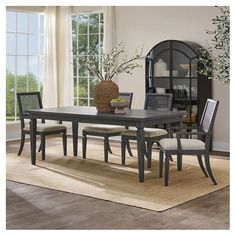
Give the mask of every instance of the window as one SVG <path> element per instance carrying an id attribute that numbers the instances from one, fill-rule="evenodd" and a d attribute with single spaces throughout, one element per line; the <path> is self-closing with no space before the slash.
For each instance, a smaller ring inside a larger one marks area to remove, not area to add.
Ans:
<path id="1" fill-rule="evenodd" d="M 78 58 L 86 54 L 87 48 L 96 52 L 99 64 L 100 53 L 103 49 L 103 13 L 86 13 L 72 16 L 72 29 L 73 51 L 74 60 L 73 65 L 74 87 L 74 105 L 83 106 L 94 106 L 94 89 L 99 79 L 96 78 L 82 67 L 79 62 Z"/>
<path id="2" fill-rule="evenodd" d="M 12 11 L 7 11 L 6 16 L 6 119 L 9 121 L 17 120 L 18 113 L 17 106 L 16 93 L 19 92 L 42 91 L 42 82 L 44 74 L 43 66 L 44 68 L 44 15 L 39 13 L 27 13 Z"/>

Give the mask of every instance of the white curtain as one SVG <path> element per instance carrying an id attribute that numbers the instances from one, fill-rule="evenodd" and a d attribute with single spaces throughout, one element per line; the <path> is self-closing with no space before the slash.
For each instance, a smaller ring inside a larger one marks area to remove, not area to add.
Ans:
<path id="1" fill-rule="evenodd" d="M 74 98 L 73 89 L 73 70 L 72 47 L 72 36 L 71 13 L 71 6 L 61 6 L 58 10 L 58 33 L 57 37 L 58 41 L 57 49 L 58 53 L 58 67 L 57 71 L 58 77 L 58 106 L 73 106 L 73 96 Z"/>
<path id="2" fill-rule="evenodd" d="M 55 107 L 58 105 L 57 92 L 58 87 L 57 80 L 57 60 L 56 39 L 56 7 L 52 6 L 48 6 L 46 7 L 45 8 L 45 72 L 45 77 L 43 83 L 43 104 L 45 108 L 48 107 Z"/>
<path id="3" fill-rule="evenodd" d="M 115 15 L 115 7 L 113 6 L 107 6 L 105 7 L 104 8 L 104 52 L 108 52 L 116 43 L 116 32 Z"/>

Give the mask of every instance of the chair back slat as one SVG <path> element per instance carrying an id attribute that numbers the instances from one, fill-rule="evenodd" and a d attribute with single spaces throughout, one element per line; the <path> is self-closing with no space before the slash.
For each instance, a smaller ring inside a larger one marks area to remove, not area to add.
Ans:
<path id="1" fill-rule="evenodd" d="M 120 92 L 119 95 L 119 97 L 124 98 L 128 100 L 130 104 L 129 105 L 129 109 L 131 109 L 133 97 L 133 93 L 131 92 Z"/>
<path id="2" fill-rule="evenodd" d="M 19 109 L 19 113 L 20 117 L 27 117 L 28 115 L 26 111 L 30 109 L 39 109 L 43 108 L 42 104 L 41 95 L 40 97 L 40 92 L 27 92 L 23 93 L 17 93 L 17 100 Z"/>
<path id="3" fill-rule="evenodd" d="M 146 98 L 145 102 L 144 109 L 149 110 L 172 110 L 173 95 L 171 94 L 164 94 L 148 93 L 147 95 L 146 93 Z"/>
<path id="4" fill-rule="evenodd" d="M 213 128 L 214 123 L 217 111 L 219 103 L 220 102 L 212 99 L 207 99 L 202 116 L 200 123 L 200 126 L 204 132 L 209 133 L 211 133 Z"/>

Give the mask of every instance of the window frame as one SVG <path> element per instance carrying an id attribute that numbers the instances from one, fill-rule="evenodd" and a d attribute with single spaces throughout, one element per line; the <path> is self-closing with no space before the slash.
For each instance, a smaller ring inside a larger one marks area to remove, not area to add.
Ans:
<path id="1" fill-rule="evenodd" d="M 11 12 L 15 13 L 15 31 L 11 31 L 6 28 L 5 34 L 7 39 L 8 34 L 14 35 L 15 39 L 15 51 L 13 54 L 6 51 L 6 61 L 8 57 L 14 57 L 14 75 L 13 73 L 14 79 L 14 116 L 12 116 L 12 120 L 7 120 L 7 112 L 6 115 L 6 119 L 7 123 L 12 123 L 19 122 L 18 113 L 17 99 L 16 95 L 17 91 L 17 77 L 19 76 L 17 72 L 18 68 L 18 57 L 26 57 L 26 91 L 30 90 L 29 89 L 29 79 L 30 69 L 29 64 L 30 66 L 30 57 L 34 57 L 37 58 L 37 72 L 36 76 L 37 80 L 37 92 L 42 88 L 42 82 L 44 78 L 44 69 L 45 64 L 43 63 L 42 69 L 42 73 L 40 73 L 40 65 L 41 61 L 45 62 L 45 13 L 42 11 L 35 11 L 6 8 L 6 13 Z M 21 13 L 27 14 L 27 32 L 22 32 L 18 31 L 18 14 Z M 26 35 L 26 54 L 18 53 L 18 52 L 18 35 Z M 30 36 L 35 36 L 38 38 L 37 47 L 37 53 L 29 54 L 29 48 Z M 37 30 L 36 32 L 29 32 L 30 26 L 30 14 L 37 14 L 38 19 Z M 43 27 L 43 34 L 41 31 L 41 16 L 44 16 Z M 41 45 L 40 45 L 42 36 L 43 38 L 43 50 L 41 50 Z M 6 72 L 7 70 L 7 62 L 6 64 Z M 7 107 L 7 99 L 6 101 L 6 109 Z M 6 25 L 7 23 L 7 17 L 6 19 Z M 7 73 L 6 78 L 7 80 Z"/>
<path id="2" fill-rule="evenodd" d="M 101 43 L 102 41 L 102 49 L 104 52 L 104 33 L 105 35 L 104 28 L 104 10 L 95 10 L 91 11 L 83 11 L 73 12 L 71 15 L 71 20 L 73 16 L 79 17 L 81 15 L 88 15 L 87 28 L 87 33 L 82 33 L 76 32 L 76 34 L 73 34 L 73 31 L 71 36 L 76 35 L 76 48 L 78 53 L 79 37 L 81 35 L 87 35 L 87 45 L 89 45 L 90 39 L 89 39 L 91 35 L 98 35 L 98 46 L 99 44 L 98 53 L 98 62 L 100 65 L 101 55 Z M 92 107 L 96 105 L 91 105 L 91 102 L 94 101 L 94 98 L 91 98 L 90 94 L 91 94 L 90 86 L 90 82 L 91 78 L 95 78 L 95 76 L 91 76 L 89 72 L 88 71 L 86 75 L 82 76 L 79 75 L 79 70 L 81 67 L 79 66 L 78 59 L 79 54 L 74 54 L 74 53 L 73 42 L 72 45 L 73 57 L 76 56 L 76 62 L 77 66 L 76 71 L 76 75 L 74 75 L 74 64 L 73 67 L 73 92 L 75 89 L 75 78 L 76 80 L 76 95 L 74 92 L 73 99 L 73 104 L 76 106 L 83 106 Z M 99 16 L 98 33 L 90 33 L 89 20 L 89 16 L 92 14 L 99 14 Z M 79 90 L 79 82 L 80 78 L 86 78 L 87 80 L 87 97 L 80 97 Z M 103 31 L 101 34 L 101 14 L 103 14 Z M 86 100 L 87 105 L 81 105 L 79 104 L 80 100 Z M 77 22 L 77 30 L 78 28 L 78 20 Z M 101 41 L 101 36 L 102 36 L 102 40 Z M 97 81 L 98 83 L 98 78 Z"/>

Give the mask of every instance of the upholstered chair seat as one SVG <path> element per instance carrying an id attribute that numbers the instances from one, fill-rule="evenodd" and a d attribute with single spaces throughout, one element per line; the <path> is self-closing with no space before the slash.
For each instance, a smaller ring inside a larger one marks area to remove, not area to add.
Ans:
<path id="1" fill-rule="evenodd" d="M 180 141 L 182 149 L 183 150 L 205 150 L 205 143 L 203 141 L 196 139 L 189 139 L 181 138 Z M 159 145 L 161 145 L 163 149 L 168 150 L 178 150 L 177 138 L 164 138 L 159 141 Z"/>
<path id="2" fill-rule="evenodd" d="M 59 125 L 55 124 L 56 125 L 50 124 L 51 125 L 45 124 L 38 124 L 37 127 L 37 132 L 42 132 L 57 131 L 66 129 L 67 127 L 63 125 Z M 26 126 L 22 129 L 25 131 L 30 131 L 30 129 L 29 125 Z"/>
<path id="3" fill-rule="evenodd" d="M 145 133 L 145 137 L 152 137 L 166 135 L 169 133 L 164 129 L 152 128 L 146 128 L 144 129 Z M 135 136 L 136 138 L 137 132 L 136 130 L 127 130 L 123 132 L 122 131 L 122 135 L 128 136 L 132 136 L 130 137 Z"/>

